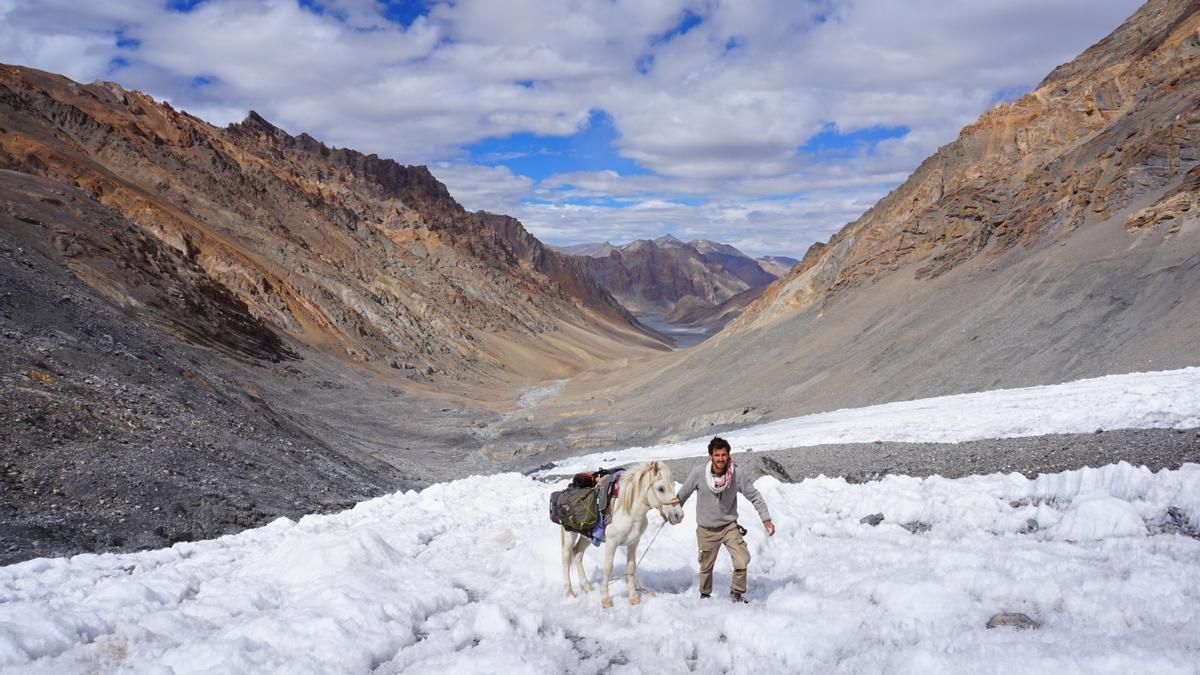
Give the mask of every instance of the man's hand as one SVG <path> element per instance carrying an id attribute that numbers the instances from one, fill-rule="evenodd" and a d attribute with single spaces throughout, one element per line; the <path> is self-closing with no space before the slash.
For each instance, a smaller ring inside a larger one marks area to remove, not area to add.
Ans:
<path id="1" fill-rule="evenodd" d="M 775 528 L 771 520 L 764 520 L 763 525 L 765 530 L 769 536 L 774 536 L 775 532 Z"/>

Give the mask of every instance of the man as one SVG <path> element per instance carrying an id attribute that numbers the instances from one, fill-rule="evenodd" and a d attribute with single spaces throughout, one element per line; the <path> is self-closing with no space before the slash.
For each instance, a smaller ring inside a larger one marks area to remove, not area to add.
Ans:
<path id="1" fill-rule="evenodd" d="M 748 548 L 742 536 L 745 531 L 737 523 L 737 492 L 744 494 L 755 507 L 769 536 L 774 536 L 775 529 L 764 501 L 746 473 L 736 473 L 731 459 L 729 442 L 719 437 L 714 437 L 708 445 L 709 461 L 691 471 L 683 483 L 677 495 L 682 506 L 693 492 L 697 492 L 697 532 L 699 555 L 701 598 L 710 598 L 712 589 L 713 577 L 712 573 L 720 547 L 724 545 L 730 554 L 733 570 L 730 598 L 735 603 L 747 602 L 743 596 L 747 588 L 747 569 L 750 559 Z"/>

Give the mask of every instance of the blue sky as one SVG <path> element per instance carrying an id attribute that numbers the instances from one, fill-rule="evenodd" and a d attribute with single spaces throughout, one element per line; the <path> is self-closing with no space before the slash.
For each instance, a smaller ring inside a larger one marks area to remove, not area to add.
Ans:
<path id="1" fill-rule="evenodd" d="M 404 3 L 366 0 L 119 0 L 83 4 L 64 0 L 0 1 L 0 61 L 44 68 L 83 81 L 110 79 L 160 98 L 218 125 L 241 120 L 251 108 L 285 129 L 411 164 L 427 164 L 466 207 L 515 214 L 541 239 L 560 244 L 666 235 L 731 242 L 750 253 L 800 255 L 814 241 L 825 239 L 901 182 L 921 161 L 987 109 L 1025 94 L 1050 70 L 1107 34 L 1138 7 L 1133 0 L 975 0 L 964 4 L 929 0 L 659 0 L 430 0 Z"/>
<path id="2" fill-rule="evenodd" d="M 627 176 L 644 175 L 650 173 L 635 162 L 618 154 L 616 143 L 618 133 L 611 116 L 602 110 L 591 110 L 586 119 L 575 132 L 567 136 L 552 136 L 521 132 L 505 136 L 491 137 L 463 146 L 469 161 L 486 166 L 504 166 L 517 173 L 539 181 L 553 175 L 567 172 L 612 170 Z"/>

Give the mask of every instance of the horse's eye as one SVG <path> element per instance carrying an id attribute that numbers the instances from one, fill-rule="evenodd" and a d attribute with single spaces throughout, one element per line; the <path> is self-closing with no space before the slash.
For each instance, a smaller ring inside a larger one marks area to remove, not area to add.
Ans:
<path id="1" fill-rule="evenodd" d="M 660 492 L 663 492 L 664 490 L 665 489 L 661 486 L 658 486 L 657 490 Z"/>

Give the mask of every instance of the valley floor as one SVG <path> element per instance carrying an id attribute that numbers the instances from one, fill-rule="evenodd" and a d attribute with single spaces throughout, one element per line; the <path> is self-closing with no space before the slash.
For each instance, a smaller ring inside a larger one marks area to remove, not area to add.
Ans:
<path id="1" fill-rule="evenodd" d="M 653 315 L 639 315 L 638 318 L 640 322 L 672 340 L 676 349 L 683 349 L 696 346 L 718 332 L 721 326 L 706 328 L 691 328 L 667 323 L 661 316 Z"/>
<path id="2" fill-rule="evenodd" d="M 785 482 L 794 482 L 822 476 L 842 477 L 854 484 L 894 475 L 955 478 L 993 473 L 1018 473 L 1032 479 L 1043 473 L 1055 473 L 1087 467 L 1097 467 L 1122 461 L 1154 470 L 1179 468 L 1186 463 L 1200 463 L 1200 429 L 1188 429 L 1122 429 L 1082 434 L 1051 434 L 1035 436 L 978 440 L 957 443 L 907 442 L 837 443 L 761 452 L 735 453 L 737 463 L 758 474 L 771 475 Z M 668 461 L 677 478 L 706 458 L 696 457 Z"/>

